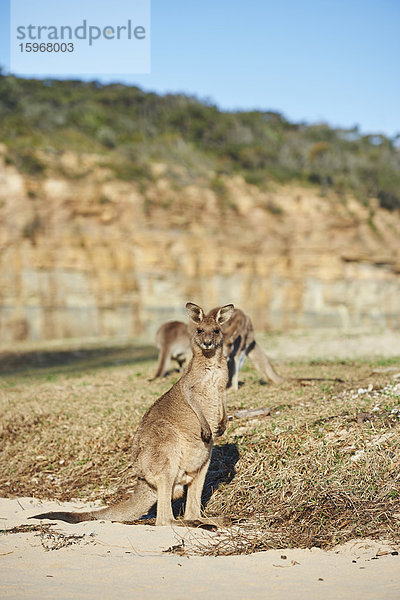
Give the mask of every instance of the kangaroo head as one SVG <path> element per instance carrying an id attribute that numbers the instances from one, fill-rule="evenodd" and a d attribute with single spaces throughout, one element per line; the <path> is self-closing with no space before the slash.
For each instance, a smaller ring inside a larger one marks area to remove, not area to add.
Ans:
<path id="1" fill-rule="evenodd" d="M 186 308 L 190 321 L 190 331 L 193 344 L 204 351 L 213 351 L 222 346 L 223 338 L 221 328 L 222 325 L 230 319 L 235 307 L 231 304 L 218 308 L 212 310 L 206 315 L 201 307 L 195 304 L 188 302 Z"/>

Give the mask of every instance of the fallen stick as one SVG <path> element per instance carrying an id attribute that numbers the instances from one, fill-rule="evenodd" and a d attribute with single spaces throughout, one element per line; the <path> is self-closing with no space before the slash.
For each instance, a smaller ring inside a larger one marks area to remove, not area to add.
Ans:
<path id="1" fill-rule="evenodd" d="M 233 416 L 238 419 L 248 419 L 266 416 L 270 415 L 271 410 L 269 409 L 271 408 L 259 408 L 257 409 L 244 409 L 236 411 Z"/>

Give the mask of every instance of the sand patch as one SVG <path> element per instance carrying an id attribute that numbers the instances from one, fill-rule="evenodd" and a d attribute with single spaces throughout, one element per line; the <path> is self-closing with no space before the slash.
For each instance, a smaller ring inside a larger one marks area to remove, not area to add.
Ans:
<path id="1" fill-rule="evenodd" d="M 190 554 L 200 544 L 205 544 L 220 534 L 201 530 L 141 525 L 134 526 L 98 521 L 71 525 L 63 523 L 44 521 L 42 531 L 38 522 L 27 518 L 39 511 L 80 509 L 86 506 L 81 502 L 58 503 L 44 502 L 29 498 L 0 499 L 0 522 L 2 531 L 23 526 L 36 526 L 36 531 L 23 530 L 19 533 L 3 533 L 0 537 L 1 598 L 56 598 L 60 599 L 83 598 L 156 599 L 160 598 L 193 599 L 208 597 L 233 600 L 246 599 L 329 599 L 397 600 L 400 596 L 400 559 L 396 548 L 379 541 L 359 540 L 327 552 L 316 548 L 275 550 L 244 556 L 209 557 Z M 56 540 L 60 535 L 73 542 L 51 549 L 52 534 Z M 165 552 L 174 546 L 183 547 L 187 554 L 182 555 Z"/>

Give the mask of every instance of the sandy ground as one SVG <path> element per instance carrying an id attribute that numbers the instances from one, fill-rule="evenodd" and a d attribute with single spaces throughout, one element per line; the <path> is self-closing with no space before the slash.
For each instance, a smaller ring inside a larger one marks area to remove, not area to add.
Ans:
<path id="1" fill-rule="evenodd" d="M 232 600 L 279 599 L 358 600 L 398 600 L 400 596 L 400 558 L 395 549 L 382 542 L 367 540 L 351 542 L 333 551 L 326 552 L 316 548 L 309 550 L 275 550 L 246 556 L 206 557 L 193 554 L 183 556 L 164 552 L 170 547 L 184 543 L 189 554 L 197 546 L 206 544 L 208 539 L 219 534 L 194 529 L 132 525 L 92 521 L 75 525 L 54 521 L 52 531 L 63 534 L 67 537 L 44 532 L 4 533 L 4 530 L 23 525 L 41 524 L 27 518 L 38 512 L 63 508 L 69 510 L 84 507 L 82 503 L 67 503 L 43 502 L 29 498 L 0 499 L 0 520 L 2 533 L 0 537 L 0 598 L 54 599 L 87 598 L 149 599 L 168 598 L 187 600 L 207 597 Z"/>
<path id="2" fill-rule="evenodd" d="M 306 331 L 291 331 L 280 334 L 265 335 L 260 333 L 257 337 L 271 358 L 285 361 L 294 360 L 302 360 L 321 359 L 332 360 L 365 358 L 371 360 L 381 357 L 387 357 L 400 356 L 400 332 L 396 330 L 369 331 L 353 330 L 318 329 Z"/>

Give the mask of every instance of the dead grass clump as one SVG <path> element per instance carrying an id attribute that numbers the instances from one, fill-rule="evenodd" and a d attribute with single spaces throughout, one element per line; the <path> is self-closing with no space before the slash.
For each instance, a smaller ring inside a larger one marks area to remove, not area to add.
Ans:
<path id="1" fill-rule="evenodd" d="M 239 520 L 253 523 L 252 532 L 242 528 L 236 532 L 233 545 L 231 536 L 226 537 L 213 551 L 233 553 L 273 548 L 318 546 L 328 548 L 356 537 L 380 537 L 400 541 L 400 425 L 397 411 L 390 406 L 361 424 L 349 413 L 322 422 L 317 419 L 306 425 L 284 431 L 275 436 L 267 432 L 265 425 L 259 426 L 256 440 L 254 433 L 238 440 L 240 459 L 236 465 L 237 473 L 231 484 L 217 491 L 206 509 L 216 514 L 230 515 Z M 400 403 L 400 397 L 393 396 L 392 402 Z"/>
<path id="2" fill-rule="evenodd" d="M 53 529 L 54 526 L 50 524 L 42 524 L 38 525 L 24 525 L 2 530 L 0 535 L 6 535 L 26 533 L 34 533 L 34 535 L 39 537 L 42 547 L 47 551 L 57 550 L 68 547 L 73 545 L 83 543 L 88 544 L 94 541 L 92 538 L 94 534 L 89 534 L 89 538 L 85 535 L 78 535 L 76 534 L 68 535 Z"/>

